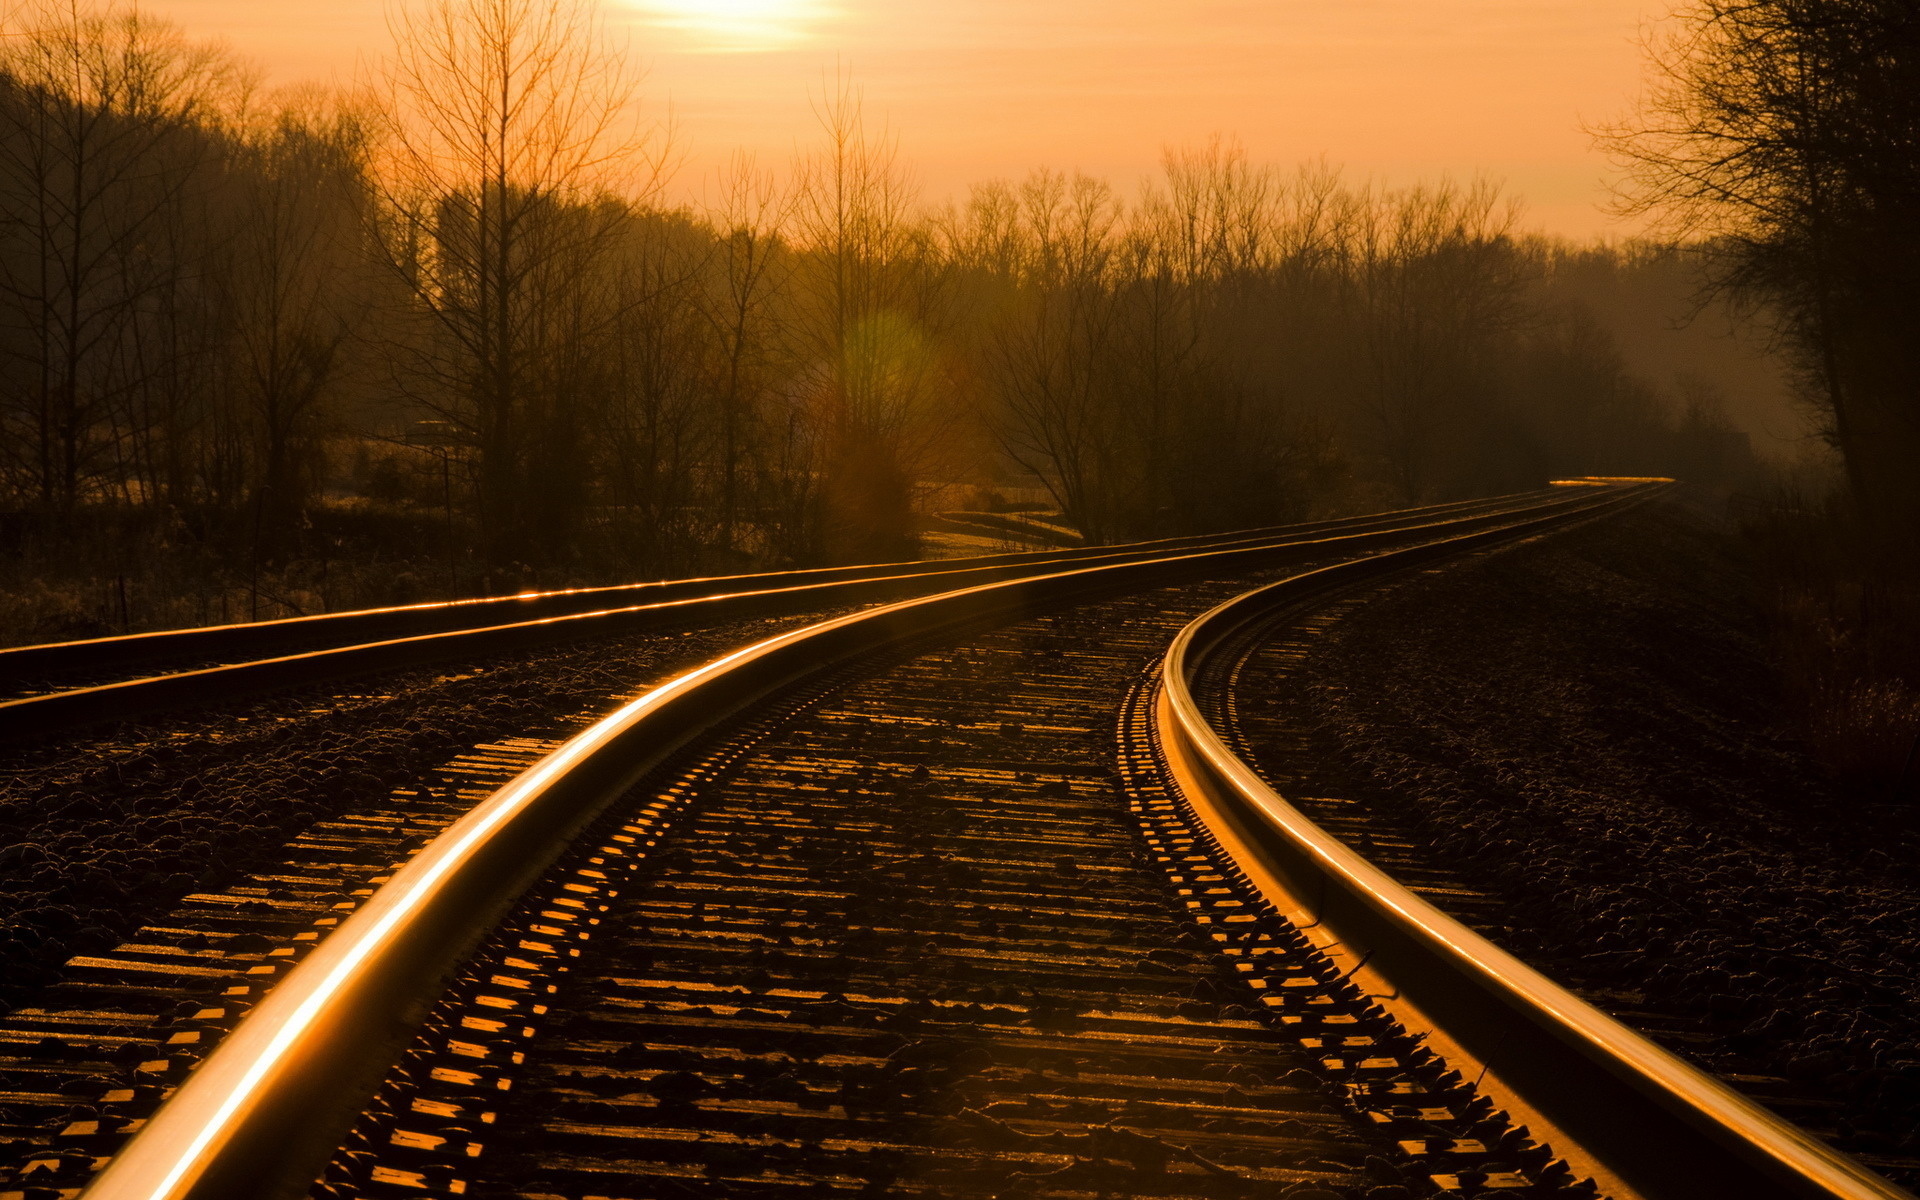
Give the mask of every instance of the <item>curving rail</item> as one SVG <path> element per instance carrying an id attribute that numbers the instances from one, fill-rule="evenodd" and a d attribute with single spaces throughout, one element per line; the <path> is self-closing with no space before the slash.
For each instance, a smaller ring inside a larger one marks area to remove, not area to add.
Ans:
<path id="1" fill-rule="evenodd" d="M 573 637 L 636 634 L 691 620 L 721 621 L 844 603 L 874 603 L 953 586 L 1045 572 L 1064 563 L 1113 564 L 1157 559 L 1183 550 L 1286 545 L 1302 555 L 1367 551 L 1405 538 L 1411 530 L 1471 526 L 1541 502 L 1539 492 L 1306 525 L 1038 555 L 1016 555 L 870 568 L 864 567 L 641 585 L 643 589 L 677 589 L 691 594 L 662 599 L 656 590 L 645 603 L 498 621 L 458 628 L 418 633 L 51 692 L 0 702 L 0 740 L 42 736 L 88 725 L 227 700 L 246 692 L 302 686 L 355 675 L 531 649 Z M 549 594 L 570 603 L 582 597 L 632 589 L 602 589 L 594 592 Z M 1551 492 L 1549 504 L 1575 504 L 1591 497 Z M 249 633 L 253 625 L 181 633 Z M 342 619 L 383 613 L 342 614 Z"/>
<path id="2" fill-rule="evenodd" d="M 1297 543 L 1286 541 L 1184 552 L 985 583 L 872 608 L 775 636 L 708 663 L 650 691 L 579 735 L 449 827 L 308 954 L 191 1076 L 87 1189 L 88 1200 L 205 1200 L 297 1194 L 309 1182 L 446 973 L 586 823 L 636 779 L 678 748 L 775 693 L 878 649 L 1091 596 L 1271 565 Z M 1468 532 L 1446 524 L 1418 527 L 1434 539 L 1412 550 L 1390 550 L 1378 557 L 1400 562 L 1520 535 L 1632 502 L 1644 489 L 1624 488 L 1533 506 L 1522 515 L 1479 519 Z"/>
<path id="3" fill-rule="evenodd" d="M 1211 651 L 1282 606 L 1380 575 L 1432 552 L 1424 548 L 1337 565 L 1285 580 L 1224 603 L 1186 626 L 1164 658 L 1155 723 L 1168 770 L 1195 811 L 1269 900 L 1384 1002 L 1391 1013 L 1462 1070 L 1483 1069 L 1482 1086 L 1615 1196 L 1661 1200 L 1753 1200 L 1760 1197 L 1890 1200 L 1910 1194 L 1633 1032 L 1434 907 L 1323 830 L 1268 786 L 1208 724 L 1190 686 Z"/>
<path id="4" fill-rule="evenodd" d="M 969 567 L 1042 565 L 1126 552 L 1153 553 L 1206 545 L 1233 538 L 1270 537 L 1285 533 L 1300 537 L 1405 521 L 1412 516 L 1434 516 L 1534 502 L 1555 492 L 1548 490 L 1229 533 L 1161 539 L 1116 545 L 1013 552 L 954 560 L 925 560 L 669 580 L 426 603 L 0 648 L 0 690 L 81 673 L 196 660 L 201 662 L 243 655 L 284 655 L 300 650 L 373 642 L 719 595 L 830 582 L 924 575 L 950 569 L 962 562 Z"/>

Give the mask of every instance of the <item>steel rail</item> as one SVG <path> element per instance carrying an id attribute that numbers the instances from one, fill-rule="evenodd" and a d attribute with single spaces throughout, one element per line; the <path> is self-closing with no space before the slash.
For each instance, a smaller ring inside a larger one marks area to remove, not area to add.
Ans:
<path id="1" fill-rule="evenodd" d="M 632 634 L 678 624 L 691 617 L 713 621 L 797 611 L 830 604 L 879 602 L 969 580 L 985 581 L 1052 569 L 1056 560 L 981 563 L 962 559 L 911 575 L 894 572 L 795 584 L 785 575 L 768 576 L 780 585 L 397 637 L 373 642 L 325 648 L 0 701 L 0 741 L 42 737 L 92 725 L 229 700 L 241 694 L 313 684 L 357 675 L 536 648 L 572 637 Z M 1360 550 L 1405 538 L 1413 530 L 1502 519 L 1525 501 L 1524 497 L 1411 510 L 1392 523 L 1376 515 L 1361 525 L 1362 533 L 1311 528 L 1274 543 L 1275 534 L 1232 533 L 1179 541 L 1217 550 L 1253 544 L 1294 546 L 1301 554 Z M 1144 552 L 1132 547 L 1100 547 L 1067 560 L 1081 563 L 1122 562 L 1166 555 L 1167 550 Z M 1584 502 L 1588 494 L 1557 492 L 1548 505 Z M 1425 524 L 1408 525 L 1407 516 L 1421 518 Z"/>
<path id="2" fill-rule="evenodd" d="M 928 560 L 679 579 L 398 606 L 0 648 L 0 687 L 83 672 L 242 654 L 281 655 L 298 650 L 369 642 L 698 597 L 810 583 L 926 574 L 960 562 L 973 566 L 1022 565 L 1072 561 L 1119 552 L 1152 553 L 1186 546 L 1197 547 L 1232 537 L 1263 537 L 1287 532 L 1302 535 L 1404 520 L 1418 514 L 1434 515 L 1536 500 L 1554 489 L 1313 522 L 1112 545 L 1024 551 L 954 560 Z"/>
<path id="3" fill-rule="evenodd" d="M 581 733 L 462 817 L 423 849 L 296 966 L 197 1069 L 85 1191 L 87 1200 L 246 1200 L 299 1193 L 309 1183 L 442 979 L 590 819 L 670 753 L 776 692 L 863 655 L 933 634 L 1097 595 L 1264 566 L 1292 543 L 1218 549 L 1006 579 L 868 609 L 761 640 L 660 685 Z M 1617 494 L 1589 495 L 1545 506 L 1551 513 L 1463 535 L 1477 542 L 1617 503 Z M 1438 535 L 1449 545 L 1463 540 L 1457 531 Z"/>
<path id="4" fill-rule="evenodd" d="M 1425 560 L 1432 550 L 1423 547 L 1324 568 L 1249 592 L 1198 617 L 1173 640 L 1163 663 L 1155 722 L 1163 756 L 1183 795 L 1271 903 L 1302 926 L 1413 1031 L 1467 1072 L 1484 1067 L 1482 1087 L 1534 1123 L 1535 1135 L 1615 1194 L 1654 1200 L 1892 1200 L 1912 1195 L 1614 1020 L 1431 905 L 1322 829 L 1265 783 L 1210 726 L 1190 688 L 1209 653 L 1277 608 Z"/>

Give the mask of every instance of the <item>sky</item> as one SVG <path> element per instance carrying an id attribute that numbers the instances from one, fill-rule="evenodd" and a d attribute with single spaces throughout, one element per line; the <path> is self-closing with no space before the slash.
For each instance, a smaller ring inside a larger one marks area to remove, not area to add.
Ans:
<path id="1" fill-rule="evenodd" d="M 1610 167 L 1584 128 L 1626 114 L 1641 86 L 1643 29 L 1663 11 L 1659 0 L 602 0 L 607 18 L 643 71 L 642 108 L 653 120 L 671 116 L 679 155 L 671 191 L 695 199 L 734 150 L 749 150 L 763 167 L 781 168 L 818 133 L 814 107 L 837 71 L 851 74 L 870 122 L 885 122 L 928 202 L 963 198 L 970 183 L 1048 166 L 1100 175 L 1126 190 L 1155 170 L 1165 147 L 1202 144 L 1217 134 L 1239 140 L 1253 159 L 1288 164 L 1323 156 L 1352 179 L 1401 184 L 1441 175 L 1494 177 L 1525 202 L 1526 225 L 1577 238 L 1631 233 L 1604 212 Z M 144 10 L 173 18 L 192 36 L 220 38 L 264 70 L 269 84 L 346 83 L 372 67 L 388 43 L 388 0 L 143 0 Z"/>

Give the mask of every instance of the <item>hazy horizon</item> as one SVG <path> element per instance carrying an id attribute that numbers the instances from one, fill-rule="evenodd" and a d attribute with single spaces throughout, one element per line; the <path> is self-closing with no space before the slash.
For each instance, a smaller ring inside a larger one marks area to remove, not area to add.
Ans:
<path id="1" fill-rule="evenodd" d="M 817 132 L 812 107 L 827 76 L 846 69 L 862 91 L 869 115 L 893 131 L 928 203 L 963 198 L 970 184 L 1046 166 L 1103 176 L 1125 190 L 1157 170 L 1162 150 L 1224 136 L 1238 140 L 1255 160 L 1285 164 L 1323 156 L 1353 179 L 1402 184 L 1442 175 L 1494 177 L 1525 203 L 1525 227 L 1576 238 L 1630 234 L 1603 211 L 1609 166 L 1581 127 L 1627 110 L 1641 81 L 1640 31 L 1653 10 L 1642 0 L 1610 0 L 1576 7 L 1533 0 L 1363 0 L 1338 7 L 1231 0 L 1194 6 L 1174 20 L 1141 0 L 1063 0 L 1040 11 L 1005 0 L 871 4 L 806 0 L 606 0 L 605 12 L 645 71 L 640 100 L 648 118 L 672 116 L 681 153 L 670 196 L 696 200 L 711 170 L 740 148 L 777 168 Z M 190 37 L 219 39 L 265 70 L 269 86 L 350 82 L 387 50 L 387 0 L 261 5 L 245 0 L 149 0 L 142 9 L 177 21 Z"/>

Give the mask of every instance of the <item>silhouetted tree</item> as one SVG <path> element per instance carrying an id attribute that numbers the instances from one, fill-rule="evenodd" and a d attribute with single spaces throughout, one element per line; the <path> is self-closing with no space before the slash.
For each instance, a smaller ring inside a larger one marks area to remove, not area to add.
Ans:
<path id="1" fill-rule="evenodd" d="M 1447 443 L 1466 432 L 1475 409 L 1484 405 L 1488 383 L 1486 358 L 1515 318 L 1523 263 L 1508 241 L 1515 213 L 1492 186 L 1481 182 L 1467 188 L 1446 182 L 1364 199 L 1352 235 L 1352 296 L 1357 309 L 1366 387 L 1362 395 L 1390 479 L 1403 500 L 1417 503 L 1432 498 L 1447 455 Z"/>
<path id="2" fill-rule="evenodd" d="M 988 379 L 998 394 L 997 423 L 1002 447 L 1019 466 L 1045 482 L 1063 513 L 1091 539 L 1104 540 L 1116 532 L 1118 510 L 1134 481 L 1130 478 L 1131 436 L 1116 410 L 1114 357 L 1119 305 L 1113 289 L 1121 210 L 1109 187 L 1099 180 L 1041 170 L 1015 190 L 1002 186 L 976 189 L 969 207 L 965 254 L 1011 281 L 1015 292 L 1002 319 L 994 322 L 984 342 Z"/>
<path id="3" fill-rule="evenodd" d="M 780 233 L 790 219 L 795 196 L 758 167 L 750 155 L 737 154 L 720 177 L 721 202 L 713 217 L 719 248 L 704 307 L 720 344 L 721 369 L 717 399 L 720 425 L 719 538 L 723 549 L 734 550 L 739 540 L 738 523 L 746 496 L 753 496 L 756 513 L 763 502 L 785 511 L 808 507 L 782 485 L 784 430 L 767 426 L 780 349 L 771 308 L 792 277 L 794 261 Z M 743 487 L 743 475 L 751 471 L 750 486 Z"/>
<path id="4" fill-rule="evenodd" d="M 1639 115 L 1602 135 L 1631 171 L 1624 196 L 1628 211 L 1658 214 L 1673 235 L 1706 239 L 1718 284 L 1764 301 L 1779 316 L 1824 409 L 1860 506 L 1909 540 L 1920 520 L 1920 304 L 1920 97 L 1920 10 L 1904 0 L 1696 0 L 1678 14 L 1673 33 L 1654 48 L 1655 84 Z"/>
<path id="5" fill-rule="evenodd" d="M 621 209 L 591 202 L 616 180 L 615 169 L 639 167 L 640 143 L 628 126 L 632 78 L 589 0 L 428 0 L 396 18 L 396 47 L 387 72 L 384 249 L 388 262 L 410 289 L 423 326 L 406 349 L 415 397 L 457 428 L 470 444 L 480 526 L 492 560 L 509 561 L 564 548 L 577 504 L 540 503 L 542 493 L 567 488 L 577 476 L 553 473 L 579 442 L 575 396 L 553 373 L 563 349 L 551 340 L 585 333 L 553 322 L 556 309 L 585 316 L 564 294 L 585 284 L 594 254 L 614 235 Z"/>
<path id="6" fill-rule="evenodd" d="M 805 393 L 822 480 L 822 551 L 832 559 L 867 560 L 901 557 L 915 548 L 911 517 L 915 479 L 935 464 L 958 408 L 932 336 L 940 319 L 942 263 L 927 232 L 912 221 L 912 184 L 889 135 L 869 131 L 854 87 L 843 76 L 821 98 L 819 112 L 825 144 L 801 161 L 794 234 L 806 253 L 798 328 L 811 359 Z"/>
<path id="7" fill-rule="evenodd" d="M 203 122 L 216 118 L 222 93 L 233 81 L 227 64 L 216 52 L 184 42 L 173 28 L 128 8 L 83 9 L 76 4 L 46 0 L 19 13 L 0 48 L 0 208 L 5 244 L 0 250 L 0 305 L 4 305 L 7 400 L 3 413 L 6 468 L 15 485 L 47 509 L 69 514 L 81 502 L 126 491 L 134 438 L 161 439 L 143 483 L 170 494 L 182 487 L 182 471 L 166 454 L 177 445 L 136 402 L 139 386 L 175 366 L 153 327 L 140 331 L 142 316 L 174 303 L 198 264 L 181 261 L 183 206 L 212 149 Z"/>
<path id="8" fill-rule="evenodd" d="M 232 329 L 223 384 L 242 414 L 250 576 L 257 576 L 260 563 L 284 557 L 311 498 L 324 483 L 323 438 L 335 429 L 325 410 L 375 298 L 367 285 L 365 232 L 372 216 L 366 127 L 358 113 L 320 99 L 273 114 L 235 150 L 231 233 L 222 287 Z"/>

